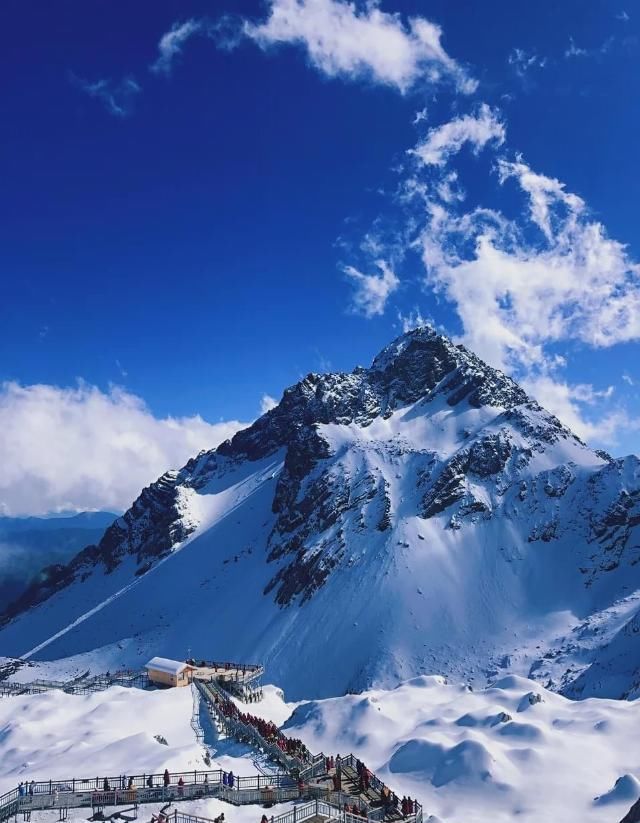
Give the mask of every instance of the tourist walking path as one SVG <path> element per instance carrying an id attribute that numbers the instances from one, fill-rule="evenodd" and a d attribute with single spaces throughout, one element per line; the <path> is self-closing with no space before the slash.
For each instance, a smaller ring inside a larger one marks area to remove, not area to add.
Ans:
<path id="1" fill-rule="evenodd" d="M 71 808 L 91 808 L 93 814 L 112 806 L 132 806 L 137 810 L 138 804 L 201 799 L 212 797 L 237 805 L 258 804 L 269 807 L 276 803 L 300 799 L 309 802 L 295 805 L 293 812 L 278 816 L 272 823 L 301 823 L 304 819 L 314 823 L 332 818 L 347 823 L 405 820 L 409 823 L 423 823 L 422 806 L 415 800 L 398 797 L 354 755 L 341 756 L 313 755 L 300 740 L 286 736 L 275 724 L 239 709 L 227 691 L 231 683 L 247 685 L 256 677 L 259 667 L 219 664 L 221 668 L 212 674 L 210 665 L 207 680 L 196 677 L 194 683 L 218 731 L 248 745 L 278 765 L 279 771 L 246 777 L 221 770 L 195 771 L 170 774 L 131 774 L 36 781 L 24 784 L 0 796 L 0 823 L 21 814 L 27 822 L 35 810 L 58 809 L 60 820 L 65 820 Z M 167 823 L 208 823 L 207 819 L 175 812 L 168 816 Z M 259 697 L 259 691 L 249 689 L 239 693 L 249 704 Z M 127 685 L 136 685 L 136 673 L 128 673 L 127 679 Z M 47 688 L 60 688 L 62 684 L 50 684 Z"/>

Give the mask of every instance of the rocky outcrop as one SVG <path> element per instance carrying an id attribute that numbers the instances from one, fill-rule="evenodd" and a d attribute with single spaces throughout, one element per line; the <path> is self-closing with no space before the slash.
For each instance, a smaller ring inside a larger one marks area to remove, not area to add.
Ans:
<path id="1" fill-rule="evenodd" d="M 640 798 L 631 808 L 629 811 L 621 821 L 620 823 L 640 823 Z"/>

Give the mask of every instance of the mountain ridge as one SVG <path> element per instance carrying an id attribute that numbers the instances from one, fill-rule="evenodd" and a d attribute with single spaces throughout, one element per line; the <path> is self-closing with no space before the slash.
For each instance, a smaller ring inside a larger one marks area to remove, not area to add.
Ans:
<path id="1" fill-rule="evenodd" d="M 271 659 L 274 672 L 301 694 L 303 682 L 321 690 L 355 688 L 429 671 L 486 679 L 507 659 L 523 674 L 532 671 L 558 689 L 598 689 L 585 683 L 592 660 L 611 661 L 603 651 L 623 629 L 612 616 L 614 604 L 639 588 L 637 536 L 640 475 L 637 458 L 614 459 L 590 449 L 508 377 L 427 326 L 400 336 L 376 356 L 370 368 L 329 375 L 310 374 L 285 391 L 279 405 L 214 450 L 205 451 L 144 489 L 130 509 L 109 528 L 98 546 L 90 546 L 6 611 L 0 636 L 18 653 L 20 633 L 35 647 L 42 645 L 45 613 L 65 634 L 47 645 L 48 653 L 71 654 L 91 648 L 86 628 L 64 629 L 92 588 L 128 604 L 133 617 L 115 633 L 147 648 L 153 633 L 166 653 L 174 652 L 179 624 L 191 632 L 187 622 L 152 627 L 128 592 L 120 597 L 118 585 L 152 593 L 174 567 L 171 584 L 200 606 L 191 619 L 200 635 L 201 616 L 215 612 L 245 639 L 247 653 L 259 652 Z M 351 660 L 340 677 L 321 675 L 315 663 L 301 679 L 294 664 L 309 657 L 301 645 L 324 611 L 341 611 L 343 622 L 332 615 L 326 624 L 339 634 L 350 619 L 354 637 L 340 639 L 334 658 Z M 598 648 L 570 642 L 573 630 L 602 614 Z M 600 674 L 620 696 L 634 694 L 639 658 L 619 681 Z M 234 585 L 237 599 L 250 601 L 254 618 L 240 612 L 232 594 Z M 101 628 L 101 638 L 110 641 L 101 616 L 86 621 Z M 199 590 L 203 587 L 217 593 L 213 606 Z M 99 614 L 113 614 L 110 598 Z"/>

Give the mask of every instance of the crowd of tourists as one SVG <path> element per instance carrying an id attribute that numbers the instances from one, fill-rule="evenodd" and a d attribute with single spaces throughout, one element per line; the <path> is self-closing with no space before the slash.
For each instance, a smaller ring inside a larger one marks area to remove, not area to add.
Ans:
<path id="1" fill-rule="evenodd" d="M 241 712 L 231 700 L 221 700 L 216 694 L 215 701 L 216 707 L 224 716 L 238 721 L 255 729 L 265 742 L 276 746 L 284 753 L 292 757 L 298 758 L 301 762 L 306 763 L 310 762 L 311 756 L 308 749 L 300 739 L 288 737 L 281 732 L 275 723 L 253 715 L 247 712 Z"/>

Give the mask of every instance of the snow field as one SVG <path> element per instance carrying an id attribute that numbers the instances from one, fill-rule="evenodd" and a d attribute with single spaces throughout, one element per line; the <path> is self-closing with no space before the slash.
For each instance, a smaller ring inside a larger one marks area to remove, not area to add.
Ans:
<path id="1" fill-rule="evenodd" d="M 482 691 L 447 683 L 443 677 L 425 676 L 409 680 L 396 688 L 297 704 L 286 703 L 281 690 L 267 685 L 264 702 L 251 705 L 250 710 L 280 724 L 293 711 L 284 725 L 289 734 L 300 736 L 313 752 L 356 753 L 399 795 L 408 794 L 422 802 L 427 817 L 447 823 L 502 823 L 516 818 L 524 823 L 561 820 L 565 823 L 617 822 L 640 794 L 639 703 L 599 699 L 572 701 L 546 690 L 531 680 L 508 675 Z M 52 778 L 205 769 L 202 745 L 197 743 L 190 725 L 192 702 L 190 689 L 147 692 L 115 687 L 87 697 L 56 693 L 0 699 L 0 790 L 5 791 L 22 780 Z M 221 767 L 240 775 L 256 774 L 255 754 L 233 741 L 213 742 L 211 768 Z M 181 804 L 181 808 L 211 818 L 224 811 L 228 823 L 258 823 L 262 810 L 258 806 L 239 809 L 212 799 Z M 162 734 L 170 745 L 160 745 L 153 735 Z M 140 814 L 144 820 L 152 808 L 145 805 Z M 77 810 L 73 819 L 85 819 L 85 813 Z M 271 813 L 285 811 L 284 803 Z"/>

